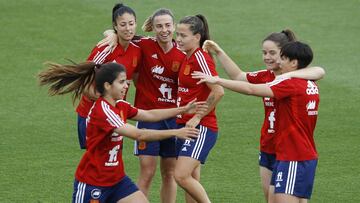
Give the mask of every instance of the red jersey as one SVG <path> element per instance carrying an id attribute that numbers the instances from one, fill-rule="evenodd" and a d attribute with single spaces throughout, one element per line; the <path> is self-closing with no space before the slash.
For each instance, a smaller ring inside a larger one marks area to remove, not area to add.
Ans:
<path id="1" fill-rule="evenodd" d="M 130 41 L 128 48 L 124 50 L 121 45 L 117 45 L 113 52 L 104 50 L 107 46 L 99 47 L 95 47 L 92 51 L 87 60 L 95 62 L 97 64 L 101 64 L 109 62 L 115 62 L 124 65 L 126 69 L 127 79 L 132 80 L 133 73 L 138 71 L 138 67 L 140 63 L 141 57 L 141 51 L 139 47 L 131 42 Z M 80 116 L 86 118 L 89 111 L 94 102 L 85 96 L 82 97 L 76 110 Z"/>
<path id="2" fill-rule="evenodd" d="M 179 75 L 178 100 L 179 106 L 183 106 L 197 98 L 197 101 L 206 101 L 211 91 L 209 87 L 205 83 L 199 84 L 195 84 L 200 80 L 192 78 L 191 73 L 195 71 L 199 71 L 204 73 L 208 75 L 216 76 L 218 75 L 215 69 L 215 65 L 213 60 L 208 53 L 204 52 L 201 48 L 198 48 L 189 58 L 185 58 L 180 68 Z M 209 128 L 214 131 L 218 131 L 216 115 L 215 114 L 215 108 L 200 120 L 200 124 Z M 194 114 L 183 114 L 177 118 L 177 123 L 184 124 L 194 116 Z"/>
<path id="3" fill-rule="evenodd" d="M 260 151 L 265 152 L 271 154 L 275 154 L 275 144 L 273 139 L 275 134 L 275 99 L 273 98 L 268 97 L 264 97 L 263 99 L 264 109 L 265 115 L 261 131 L 260 144 Z M 274 80 L 276 76 L 275 75 L 273 71 L 269 70 L 260 70 L 262 71 L 258 71 L 247 73 L 246 76 L 248 82 L 255 84 L 260 84 L 270 82 Z"/>
<path id="4" fill-rule="evenodd" d="M 181 63 L 186 55 L 178 49 L 176 43 L 173 41 L 173 48 L 166 53 L 164 53 L 155 38 L 142 38 L 135 43 L 141 47 L 143 59 L 141 66 L 137 83 L 135 99 L 135 105 L 137 108 L 146 109 L 172 108 L 176 107 L 177 92 L 178 84 L 178 73 Z"/>
<path id="5" fill-rule="evenodd" d="M 78 181 L 97 186 L 111 186 L 119 182 L 125 175 L 124 167 L 122 159 L 122 152 L 123 136 L 120 135 L 114 132 L 114 129 L 118 128 L 124 125 L 126 121 L 126 118 L 131 118 L 137 114 L 138 110 L 125 101 L 121 101 L 117 102 L 116 107 L 113 106 L 101 97 L 100 97 L 91 108 L 87 121 L 87 127 L 86 132 L 87 148 L 76 170 L 75 176 Z"/>
<path id="6" fill-rule="evenodd" d="M 286 79 L 276 80 L 268 84 L 274 93 L 274 98 L 277 99 L 276 107 L 276 119 L 279 119 L 279 122 L 276 122 L 276 135 L 275 142 L 276 156 L 277 160 L 286 161 L 300 161 L 317 159 L 317 153 L 313 137 L 313 133 L 316 125 L 319 102 L 319 93 L 318 88 L 315 82 L 302 79 L 293 78 L 291 79 Z"/>

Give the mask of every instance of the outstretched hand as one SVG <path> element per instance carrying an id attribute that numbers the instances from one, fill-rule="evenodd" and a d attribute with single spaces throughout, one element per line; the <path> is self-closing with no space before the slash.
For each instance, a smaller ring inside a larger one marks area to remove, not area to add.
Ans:
<path id="1" fill-rule="evenodd" d="M 178 128 L 176 137 L 181 139 L 185 139 L 192 140 L 197 138 L 199 134 L 199 129 L 186 127 L 184 127 L 179 129 Z"/>
<path id="2" fill-rule="evenodd" d="M 185 112 L 183 113 L 192 114 L 200 114 L 200 115 L 204 113 L 208 110 L 208 106 L 206 102 L 207 101 L 204 101 L 196 102 L 196 99 L 194 99 L 185 106 Z"/>
<path id="3" fill-rule="evenodd" d="M 210 53 L 208 52 L 213 53 L 215 53 L 216 54 L 221 51 L 221 49 L 218 44 L 211 40 L 206 40 L 203 45 L 202 48 L 205 52 Z"/>
<path id="4" fill-rule="evenodd" d="M 191 74 L 192 76 L 192 78 L 197 79 L 201 79 L 195 84 L 200 84 L 205 82 L 211 84 L 216 84 L 219 78 L 218 76 L 212 76 L 202 73 L 204 72 L 195 71 Z"/>

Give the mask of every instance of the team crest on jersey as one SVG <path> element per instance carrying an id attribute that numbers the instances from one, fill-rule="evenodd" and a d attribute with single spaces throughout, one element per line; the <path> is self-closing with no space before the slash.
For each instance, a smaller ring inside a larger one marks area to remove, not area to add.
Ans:
<path id="1" fill-rule="evenodd" d="M 135 67 L 136 67 L 138 62 L 138 58 L 136 57 L 134 57 L 133 60 L 132 66 Z"/>
<path id="2" fill-rule="evenodd" d="M 186 65 L 183 73 L 185 74 L 183 75 L 189 75 L 190 73 L 190 69 L 191 69 L 190 65 Z"/>
<path id="3" fill-rule="evenodd" d="M 146 148 L 146 142 L 139 142 L 138 149 L 141 150 L 145 150 Z"/>
<path id="4" fill-rule="evenodd" d="M 172 70 L 174 72 L 178 72 L 180 66 L 180 62 L 176 61 L 174 61 L 172 65 L 171 71 Z"/>

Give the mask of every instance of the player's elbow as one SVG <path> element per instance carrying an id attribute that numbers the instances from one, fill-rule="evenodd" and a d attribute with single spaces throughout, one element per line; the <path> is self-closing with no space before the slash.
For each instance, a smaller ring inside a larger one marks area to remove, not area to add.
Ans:
<path id="1" fill-rule="evenodd" d="M 220 99 L 224 96 L 225 92 L 223 87 L 220 86 L 218 87 L 214 90 L 214 93 L 218 99 Z"/>
<path id="2" fill-rule="evenodd" d="M 320 79 L 321 79 L 325 76 L 326 72 L 324 68 L 320 67 L 319 66 L 319 71 Z"/>

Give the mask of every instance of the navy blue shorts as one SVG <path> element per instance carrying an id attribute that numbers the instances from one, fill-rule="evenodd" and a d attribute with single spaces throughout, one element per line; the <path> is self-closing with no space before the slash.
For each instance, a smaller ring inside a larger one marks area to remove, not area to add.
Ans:
<path id="1" fill-rule="evenodd" d="M 275 167 L 272 174 L 271 185 L 275 185 L 275 193 L 282 193 L 292 195 L 301 198 L 310 199 L 312 192 L 315 177 L 315 173 L 317 164 L 317 160 L 310 160 L 306 161 L 276 161 Z"/>
<path id="2" fill-rule="evenodd" d="M 74 183 L 74 190 L 72 198 L 72 203 L 82 203 L 95 201 L 101 203 L 115 203 L 120 200 L 130 195 L 138 190 L 137 186 L 136 186 L 127 175 L 121 181 L 113 186 L 107 187 L 100 187 L 91 185 L 75 180 Z"/>
<path id="3" fill-rule="evenodd" d="M 205 126 L 199 125 L 196 127 L 201 130 L 200 131 L 198 138 L 193 140 L 194 141 L 188 140 L 184 140 L 178 139 L 177 142 L 177 146 L 178 156 L 184 156 L 191 157 L 195 159 L 200 161 L 203 165 L 204 164 L 208 155 L 215 144 L 217 139 L 218 133 L 213 131 Z M 184 125 L 178 125 L 178 129 L 184 127 Z"/>
<path id="4" fill-rule="evenodd" d="M 276 161 L 276 155 L 274 154 L 270 154 L 265 152 L 261 152 L 260 150 L 259 157 L 259 165 L 268 169 L 271 171 L 273 171 Z"/>
<path id="5" fill-rule="evenodd" d="M 78 137 L 81 150 L 82 149 L 86 149 L 86 118 L 82 117 L 79 114 L 78 116 Z"/>
<path id="6" fill-rule="evenodd" d="M 134 152 L 135 155 L 143 155 L 160 156 L 165 158 L 168 157 L 176 157 L 176 137 L 172 137 L 170 138 L 159 141 L 145 142 L 143 142 L 135 141 Z M 163 130 L 172 129 L 177 129 L 176 118 L 171 118 L 169 119 L 164 120 L 157 122 L 137 122 L 137 128 L 142 129 L 142 128 L 149 129 Z"/>

